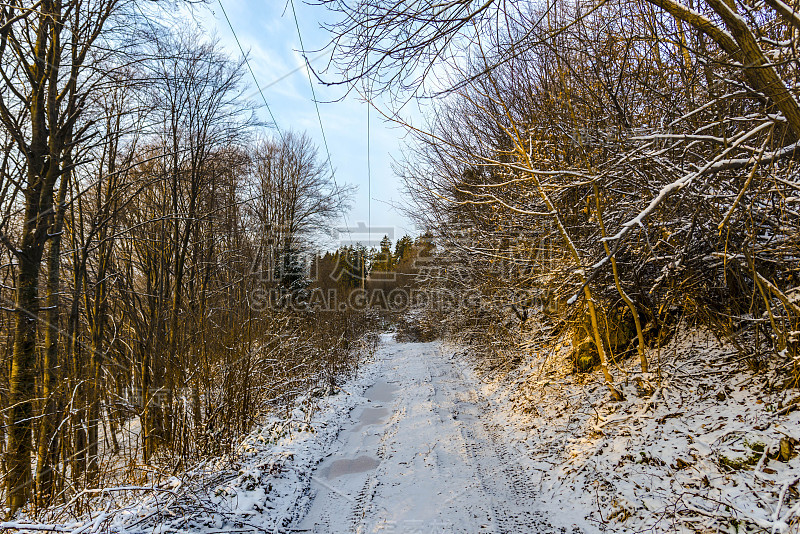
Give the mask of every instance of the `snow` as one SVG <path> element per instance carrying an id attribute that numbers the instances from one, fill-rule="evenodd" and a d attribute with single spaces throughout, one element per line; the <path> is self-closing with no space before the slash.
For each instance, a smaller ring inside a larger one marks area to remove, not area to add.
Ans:
<path id="1" fill-rule="evenodd" d="M 439 343 L 399 343 L 385 334 L 379 349 L 333 396 L 301 398 L 287 419 L 274 418 L 252 432 L 233 455 L 207 462 L 183 477 L 166 481 L 155 491 L 135 486 L 103 489 L 94 513 L 68 524 L 1 523 L 0 528 L 33 531 L 142 533 L 193 532 L 422 532 L 441 533 L 508 532 L 566 533 L 571 532 L 794 532 L 798 528 L 800 457 L 781 457 L 784 444 L 800 445 L 800 391 L 772 391 L 750 374 L 730 371 L 732 351 L 705 332 L 683 329 L 671 344 L 649 355 L 660 374 L 640 375 L 634 362 L 617 369 L 617 384 L 627 400 L 612 402 L 599 374 L 574 374 L 568 360 L 569 343 L 558 344 L 553 352 L 526 352 L 523 365 L 507 374 L 484 374 L 462 347 Z M 136 499 L 108 501 L 114 491 L 139 493 Z"/>
<path id="2" fill-rule="evenodd" d="M 572 375 L 563 354 L 550 354 L 548 359 L 532 358 L 527 365 L 508 376 L 489 381 L 482 393 L 493 400 L 497 424 L 512 429 L 530 465 L 550 465 L 541 478 L 538 498 L 552 505 L 548 512 L 554 522 L 560 515 L 579 516 L 592 523 L 586 532 L 791 532 L 798 527 L 800 460 L 796 455 L 788 461 L 777 460 L 781 440 L 800 440 L 800 413 L 794 411 L 798 390 L 772 391 L 748 372 L 732 373 L 731 352 L 708 333 L 684 330 L 660 353 L 651 353 L 651 359 L 661 363 L 661 376 L 648 377 L 655 389 L 652 395 L 637 393 L 634 382 L 635 364 L 627 369 L 629 378 L 615 384 L 627 394 L 625 402 L 611 403 L 601 377 Z"/>
<path id="3" fill-rule="evenodd" d="M 640 213 L 624 223 L 615 235 L 602 238 L 601 241 L 609 242 L 623 240 L 631 230 L 642 225 L 644 220 L 662 203 L 675 192 L 679 191 L 690 184 L 696 178 L 732 165 L 749 165 L 757 160 L 754 156 L 744 159 L 728 159 L 727 156 L 746 141 L 762 131 L 772 126 L 772 122 L 766 122 L 728 141 L 730 146 L 712 160 L 696 171 L 688 173 L 673 182 L 663 186 L 658 193 Z M 795 143 L 759 160 L 761 164 L 766 164 L 771 158 L 790 153 L 797 149 L 799 143 Z M 603 266 L 610 258 L 606 256 L 591 267 L 595 270 Z"/>
<path id="4" fill-rule="evenodd" d="M 435 532 L 458 533 L 487 532 L 558 532 L 536 502 L 532 481 L 541 471 L 523 469 L 523 458 L 508 444 L 501 428 L 494 426 L 469 361 L 444 352 L 440 343 L 397 343 L 387 334 L 373 360 L 362 365 L 356 378 L 344 384 L 337 394 L 321 399 L 300 399 L 289 420 L 275 419 L 253 431 L 241 444 L 235 455 L 207 463 L 166 488 L 67 525 L 50 525 L 69 532 L 105 530 L 120 533 L 214 532 L 242 530 L 250 532 Z M 16 524 L 12 527 L 32 531 L 36 527 Z"/>
<path id="5" fill-rule="evenodd" d="M 296 530 L 316 532 L 423 532 L 427 533 L 518 532 L 557 532 L 545 514 L 538 510 L 531 481 L 536 472 L 524 469 L 518 454 L 505 440 L 502 430 L 494 425 L 479 392 L 480 386 L 466 361 L 444 352 L 438 343 L 398 344 L 387 338 L 375 366 L 381 378 L 363 392 L 363 399 L 350 413 L 350 420 L 342 428 L 337 445 L 318 466 L 313 498 L 304 517 L 297 523 Z"/>

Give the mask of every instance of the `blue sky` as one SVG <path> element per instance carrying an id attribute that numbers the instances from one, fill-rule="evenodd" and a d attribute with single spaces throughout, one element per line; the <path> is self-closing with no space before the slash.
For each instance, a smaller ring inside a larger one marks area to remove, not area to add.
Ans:
<path id="1" fill-rule="evenodd" d="M 319 123 L 303 59 L 291 6 L 280 1 L 260 0 L 222 0 L 224 8 L 243 48 L 248 54 L 250 64 L 278 125 L 283 130 L 305 131 L 314 139 L 320 150 L 321 157 L 326 157 Z M 348 183 L 359 186 L 345 220 L 352 228 L 369 221 L 367 147 L 367 104 L 352 95 L 336 102 L 344 93 L 343 87 L 327 87 L 314 81 L 321 116 L 338 184 Z M 376 243 L 387 233 L 394 233 L 393 242 L 406 233 L 413 235 L 417 233 L 413 224 L 391 206 L 402 202 L 401 184 L 391 170 L 392 157 L 399 157 L 403 131 L 386 123 L 372 109 L 370 122 L 371 188 L 371 226 L 375 230 L 371 239 Z M 225 49 L 233 56 L 240 56 L 238 47 L 217 0 L 212 0 L 207 6 L 195 8 L 193 15 L 204 31 L 217 38 Z M 323 7 L 305 4 L 302 0 L 296 0 L 295 4 L 304 45 L 309 50 L 318 50 L 327 43 L 327 34 L 319 24 L 330 16 Z M 317 70 L 324 68 L 327 58 L 310 52 L 309 57 Z M 263 103 L 251 78 L 248 74 L 254 102 Z M 351 237 L 366 243 L 368 235 L 353 231 Z M 258 113 L 263 120 L 271 122 L 268 112 L 262 107 Z"/>

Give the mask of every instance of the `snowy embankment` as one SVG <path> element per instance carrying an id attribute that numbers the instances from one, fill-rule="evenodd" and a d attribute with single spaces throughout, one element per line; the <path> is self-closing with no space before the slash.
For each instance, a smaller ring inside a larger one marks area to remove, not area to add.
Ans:
<path id="1" fill-rule="evenodd" d="M 624 402 L 611 402 L 600 376 L 572 375 L 563 353 L 533 359 L 508 375 L 487 380 L 481 392 L 495 407 L 495 420 L 514 434 L 509 438 L 520 445 L 527 468 L 540 470 L 536 480 L 540 500 L 548 502 L 551 515 L 581 516 L 593 524 L 591 531 L 616 532 L 800 532 L 800 459 L 793 450 L 800 444 L 800 392 L 796 390 L 770 392 L 762 379 L 748 372 L 730 373 L 741 366 L 732 361 L 733 351 L 723 349 L 710 334 L 683 331 L 670 345 L 650 355 L 661 374 L 652 378 L 652 396 L 622 379 L 618 385 L 627 393 Z"/>
<path id="2" fill-rule="evenodd" d="M 272 418 L 252 431 L 231 455 L 205 462 L 179 477 L 173 477 L 157 488 L 118 487 L 90 491 L 98 495 L 88 503 L 95 511 L 71 521 L 62 521 L 56 524 L 43 524 L 24 521 L 0 523 L 0 533 L 9 528 L 22 533 L 48 531 L 67 532 L 74 534 L 101 532 L 132 534 L 179 532 L 215 533 L 222 532 L 280 532 L 297 517 L 310 498 L 309 490 L 314 467 L 327 453 L 353 406 L 364 400 L 360 395 L 375 379 L 376 367 L 367 359 L 356 378 L 326 397 L 305 397 L 298 399 L 290 418 Z"/>

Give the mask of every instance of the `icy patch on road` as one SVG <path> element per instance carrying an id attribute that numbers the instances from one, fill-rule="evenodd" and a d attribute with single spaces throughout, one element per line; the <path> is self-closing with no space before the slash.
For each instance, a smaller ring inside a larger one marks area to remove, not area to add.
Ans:
<path id="1" fill-rule="evenodd" d="M 187 502 L 177 502 L 174 508 L 180 509 L 186 516 L 170 521 L 164 513 L 159 514 L 158 531 L 218 532 L 219 530 L 248 528 L 252 531 L 281 532 L 301 515 L 310 502 L 314 481 L 325 484 L 313 474 L 316 467 L 332 450 L 342 427 L 351 422 L 351 410 L 369 400 L 363 395 L 380 373 L 380 365 L 366 361 L 355 378 L 342 385 L 334 395 L 322 399 L 300 398 L 290 420 L 275 419 L 255 430 L 242 443 L 232 465 L 223 460 L 210 467 L 209 472 L 236 473 L 226 481 L 192 495 Z M 362 460 L 349 466 L 343 464 L 330 471 L 327 476 L 340 476 L 345 473 L 367 468 L 368 460 Z M 384 336 L 384 342 L 391 338 Z"/>

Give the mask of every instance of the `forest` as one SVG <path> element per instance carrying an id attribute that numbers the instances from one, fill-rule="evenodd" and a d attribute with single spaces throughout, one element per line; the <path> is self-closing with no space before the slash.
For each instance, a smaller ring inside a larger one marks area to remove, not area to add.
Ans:
<path id="1" fill-rule="evenodd" d="M 302 264 L 317 233 L 323 232 L 350 202 L 351 186 L 337 184 L 328 165 L 306 134 L 275 129 L 256 121 L 253 104 L 245 97 L 244 64 L 190 26 L 171 28 L 157 24 L 162 7 L 114 0 L 40 1 L 32 8 L 16 2 L 2 6 L 0 47 L 2 143 L 1 191 L 2 281 L 2 365 L 0 376 L 3 493 L 9 515 L 26 506 L 38 509 L 69 501 L 85 489 L 123 482 L 138 484 L 185 469 L 202 458 L 228 451 L 263 412 L 285 409 L 298 393 L 328 383 L 351 366 L 354 352 L 371 328 L 369 317 L 325 310 L 303 314 L 267 301 L 268 310 L 253 304 L 257 289 L 275 292 L 275 300 L 307 287 Z"/>
<path id="2" fill-rule="evenodd" d="M 404 184 L 405 211 L 421 235 L 319 250 L 319 245 L 352 204 L 355 187 L 337 180 L 332 165 L 307 134 L 260 122 L 248 92 L 248 65 L 191 25 L 159 24 L 170 3 L 129 0 L 13 0 L 0 6 L 0 242 L 0 415 L 0 471 L 7 518 L 86 513 L 97 487 L 152 487 L 211 458 L 231 453 L 267 414 L 291 414 L 296 400 L 333 394 L 378 347 L 378 333 L 392 327 L 406 342 L 440 340 L 467 348 L 477 367 L 496 377 L 513 376 L 532 359 L 578 379 L 585 393 L 599 376 L 604 406 L 667 395 L 668 380 L 692 361 L 665 357 L 666 348 L 690 331 L 708 332 L 725 350 L 709 354 L 712 382 L 745 373 L 764 395 L 779 395 L 781 416 L 799 408 L 800 348 L 800 6 L 795 0 L 614 0 L 547 2 L 496 0 L 320 0 L 314 4 L 328 16 L 330 62 L 315 72 L 316 79 L 358 96 L 408 136 L 393 169 Z M 800 436 L 790 433 L 732 470 L 764 468 L 765 462 L 796 462 Z M 771 531 L 797 524 L 797 475 L 781 491 Z"/>

